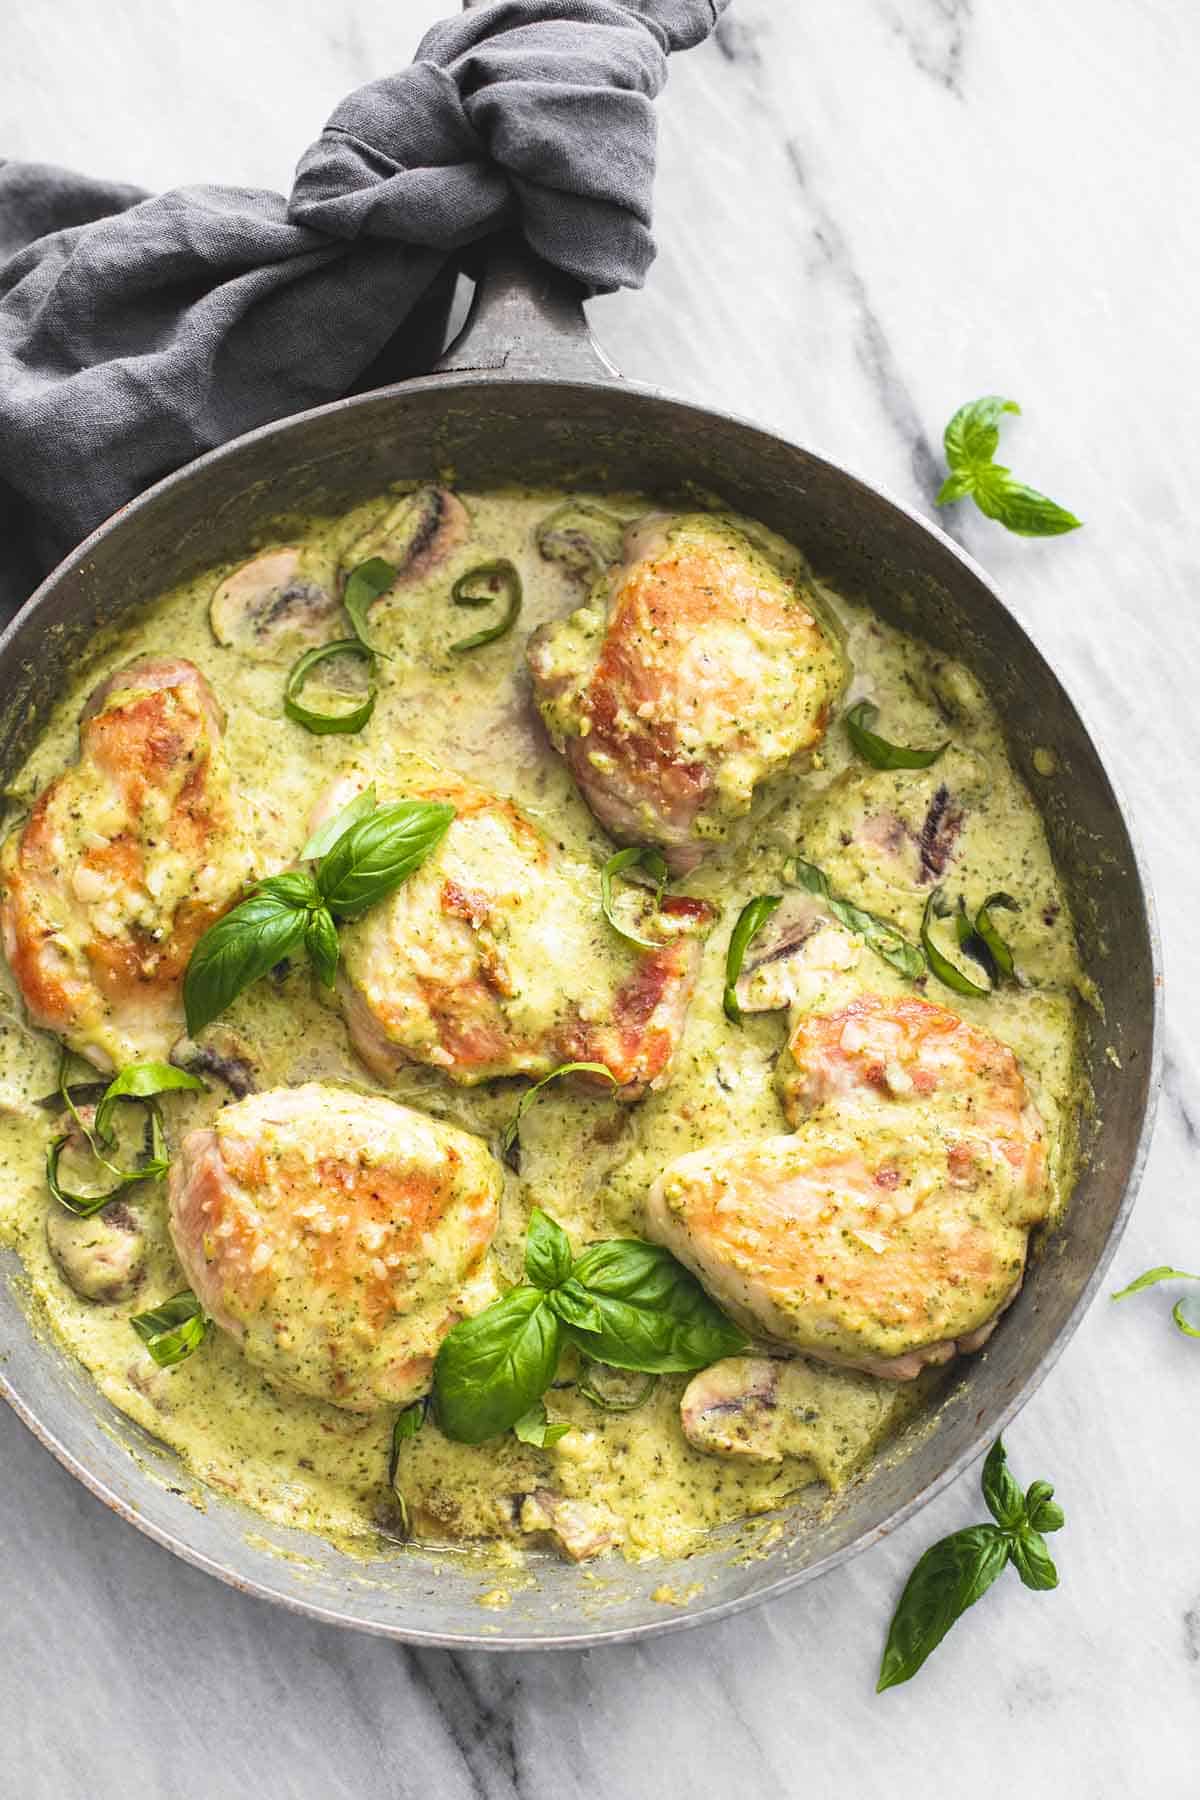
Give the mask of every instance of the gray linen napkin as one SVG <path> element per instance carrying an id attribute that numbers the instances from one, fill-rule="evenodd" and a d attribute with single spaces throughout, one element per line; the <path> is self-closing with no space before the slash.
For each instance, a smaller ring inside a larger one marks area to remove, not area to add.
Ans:
<path id="1" fill-rule="evenodd" d="M 462 247 L 514 224 L 542 257 L 596 293 L 641 284 L 654 252 L 649 230 L 655 154 L 654 98 L 665 82 L 667 53 L 702 41 L 729 0 L 496 0 L 431 29 L 410 68 L 370 83 L 345 99 L 300 161 L 289 199 L 265 190 L 194 186 L 156 196 L 43 165 L 0 161 L 0 309 L 0 616 L 7 616 L 47 567 L 130 497 L 197 454 L 261 423 L 337 398 L 357 385 Z"/>

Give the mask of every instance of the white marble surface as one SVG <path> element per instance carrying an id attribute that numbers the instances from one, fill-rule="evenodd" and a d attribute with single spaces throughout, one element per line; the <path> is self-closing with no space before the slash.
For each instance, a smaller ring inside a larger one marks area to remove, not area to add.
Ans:
<path id="1" fill-rule="evenodd" d="M 1195 716 L 1200 672 L 1200 547 L 1192 517 L 1200 450 L 1197 213 L 1188 180 L 1200 148 L 1200 15 L 1188 0 L 737 0 L 717 42 L 678 60 L 661 107 L 660 256 L 645 292 L 596 303 L 594 324 L 625 371 L 748 414 L 823 449 L 928 508 L 942 423 L 963 398 L 998 389 L 1026 407 L 1010 435 L 1012 461 L 1088 521 L 1069 539 L 1028 544 L 966 515 L 960 531 L 1090 709 L 1146 837 L 1161 904 L 1171 996 L 1168 1086 L 1143 1195 L 1114 1271 L 1123 1280 L 1153 1262 L 1200 1265 L 1200 1056 L 1191 1029 L 1200 1004 Z M 1 1418 L 0 1625 L 5 1733 L 0 1795 L 21 1800 L 386 1796 L 801 1795 L 1128 1797 L 1195 1790 L 1200 1718 L 1199 1349 L 1172 1331 L 1166 1302 L 1150 1294 L 1118 1310 L 1101 1301 L 1007 1440 L 1018 1473 L 1053 1478 L 1068 1511 L 1057 1594 L 1031 1595 L 1006 1576 L 908 1689 L 871 1693 L 881 1637 L 899 1583 L 923 1545 L 980 1514 L 973 1474 L 887 1542 L 815 1587 L 720 1626 L 635 1648 L 519 1658 L 421 1653 L 317 1626 L 233 1594 L 145 1541 L 78 1489 L 7 1413 Z M 4 150 L 162 186 L 197 178 L 287 186 L 292 162 L 345 90 L 405 59 L 439 0 L 298 0 L 284 11 L 269 0 L 121 0 L 120 7 L 8 0 L 0 88 Z"/>

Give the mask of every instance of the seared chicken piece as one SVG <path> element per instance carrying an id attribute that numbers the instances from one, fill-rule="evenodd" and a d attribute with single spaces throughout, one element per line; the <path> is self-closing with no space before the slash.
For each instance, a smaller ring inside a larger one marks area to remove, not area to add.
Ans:
<path id="1" fill-rule="evenodd" d="M 274 1381 L 354 1412 L 407 1403 L 429 1390 L 437 1347 L 456 1322 L 496 1297 L 484 1260 L 497 1226 L 502 1173 L 481 1140 L 387 1099 L 313 1083 L 251 1096 L 219 1111 L 212 1126 L 187 1135 L 170 1170 L 170 1230 L 180 1262 L 194 1292 L 216 1324 L 239 1339 L 246 1357 Z"/>
<path id="2" fill-rule="evenodd" d="M 9 837 L 0 857 L 0 921 L 5 953 L 31 1018 L 105 1071 L 144 1058 L 164 1058 L 183 1029 L 182 978 L 196 941 L 235 898 L 251 866 L 221 746 L 223 721 L 208 683 L 193 663 L 158 657 L 140 660 L 113 674 L 91 697 L 80 728 L 80 758 L 44 790 L 23 827 Z"/>
<path id="3" fill-rule="evenodd" d="M 922 999 L 863 996 L 838 1011 L 802 1014 L 793 1026 L 780 1078 L 783 1102 L 795 1134 L 698 1150 L 666 1168 L 648 1198 L 648 1234 L 678 1255 L 745 1329 L 819 1358 L 895 1379 L 911 1379 L 922 1367 L 980 1347 L 1021 1285 L 1029 1229 L 1048 1214 L 1043 1128 L 1012 1051 L 978 1028 Z"/>
<path id="4" fill-rule="evenodd" d="M 576 1563 L 591 1559 L 615 1547 L 622 1538 L 620 1521 L 607 1505 L 599 1503 L 569 1499 L 546 1489 L 539 1489 L 524 1498 L 520 1506 L 518 1520 L 520 1531 L 529 1534 L 545 1534 L 566 1557 Z"/>
<path id="5" fill-rule="evenodd" d="M 412 1061 L 441 1069 L 456 1083 L 468 1085 L 499 1076 L 545 1074 L 565 1061 L 603 1063 L 627 1099 L 664 1082 L 682 1030 L 712 909 L 699 900 L 668 896 L 656 914 L 648 897 L 636 930 L 655 946 L 641 951 L 618 937 L 601 913 L 599 873 L 594 867 L 553 852 L 531 821 L 511 802 L 459 781 L 422 789 L 415 797 L 450 801 L 457 813 L 437 851 L 396 892 L 343 931 L 339 986 L 351 1037 L 365 1064 L 382 1079 Z"/>
<path id="6" fill-rule="evenodd" d="M 625 535 L 625 560 L 596 585 L 587 604 L 567 618 L 542 627 L 529 641 L 528 660 L 542 717 L 599 822 L 619 841 L 660 847 L 676 873 L 693 868 L 733 821 L 747 812 L 759 784 L 818 743 L 847 674 L 840 646 L 816 620 L 799 584 L 787 578 L 737 527 L 715 515 L 648 516 Z"/>

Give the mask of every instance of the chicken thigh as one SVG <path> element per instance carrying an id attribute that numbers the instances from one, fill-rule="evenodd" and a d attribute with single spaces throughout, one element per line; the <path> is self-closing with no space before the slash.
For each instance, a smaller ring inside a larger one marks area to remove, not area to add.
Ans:
<path id="1" fill-rule="evenodd" d="M 981 1346 L 1021 1285 L 1029 1230 L 1048 1214 L 1044 1131 L 1014 1055 L 995 1038 L 940 1006 L 918 998 L 865 994 L 836 1011 L 802 1013 L 793 1025 L 780 1076 L 783 1104 L 794 1133 L 699 1150 L 677 1159 L 656 1181 L 648 1200 L 648 1234 L 675 1252 L 746 1329 L 819 1358 L 895 1379 L 911 1379 L 923 1366 Z"/>
<path id="2" fill-rule="evenodd" d="M 437 1348 L 459 1318 L 489 1303 L 496 1291 L 483 1263 L 496 1228 L 503 1176 L 481 1140 L 388 1099 L 312 1083 L 249 1096 L 219 1112 L 211 1127 L 187 1135 L 170 1173 L 170 1227 L 177 1254 L 194 1292 L 217 1325 L 239 1339 L 246 1357 L 276 1382 L 355 1412 L 408 1403 L 428 1391 Z"/>
<path id="3" fill-rule="evenodd" d="M 142 1058 L 163 1058 L 183 1030 L 182 978 L 198 937 L 225 911 L 251 870 L 248 846 L 238 819 L 221 744 L 223 720 L 208 683 L 193 663 L 153 656 L 131 664 L 106 680 L 90 699 L 81 724 L 79 759 L 46 787 L 24 825 L 9 838 L 0 857 L 0 921 L 5 953 L 33 1023 L 59 1034 L 72 1049 L 106 1071 Z"/>
<path id="4" fill-rule="evenodd" d="M 351 1037 L 365 1064 L 383 1079 L 407 1062 L 439 1068 L 454 1082 L 468 1085 L 499 1076 L 544 1075 L 567 1060 L 602 1063 L 627 1099 L 664 1082 L 682 1030 L 713 908 L 699 900 L 669 895 L 658 909 L 647 892 L 637 930 L 652 946 L 640 950 L 619 937 L 601 913 L 599 871 L 552 850 L 532 822 L 508 800 L 454 780 L 412 796 L 451 802 L 456 815 L 438 850 L 400 889 L 343 931 L 340 991 Z"/>
<path id="5" fill-rule="evenodd" d="M 847 674 L 840 645 L 815 617 L 802 590 L 735 526 L 716 515 L 649 516 L 626 533 L 624 561 L 596 584 L 584 608 L 533 633 L 527 658 L 543 720 L 599 822 L 619 841 L 660 847 L 675 872 L 688 871 L 749 807 L 759 784 L 818 743 Z"/>

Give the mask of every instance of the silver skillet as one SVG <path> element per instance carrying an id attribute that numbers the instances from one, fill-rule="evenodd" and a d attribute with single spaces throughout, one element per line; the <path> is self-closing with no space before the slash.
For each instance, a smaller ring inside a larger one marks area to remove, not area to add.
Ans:
<path id="1" fill-rule="evenodd" d="M 1158 942 L 1145 870 L 1111 781 L 1071 698 L 978 567 L 935 527 L 827 460 L 744 422 L 621 380 L 592 343 L 576 293 L 521 252 L 501 247 L 492 258 L 466 330 L 434 374 L 324 407 L 247 434 L 156 485 L 94 533 L 47 579 L 0 640 L 0 778 L 12 779 L 94 631 L 218 560 L 243 556 L 277 513 L 344 509 L 400 480 L 423 480 L 448 467 L 467 490 L 512 482 L 645 492 L 668 503 L 705 490 L 794 541 L 835 589 L 867 596 L 883 615 L 967 661 L 999 704 L 1017 767 L 1029 776 L 1035 747 L 1053 751 L 1057 775 L 1032 781 L 1104 1010 L 1091 1019 L 1087 1066 L 1097 1105 L 1083 1173 L 1062 1230 L 1033 1259 L 1024 1288 L 984 1353 L 959 1363 L 933 1428 L 919 1424 L 828 1509 L 787 1508 L 771 1548 L 748 1557 L 763 1524 L 728 1530 L 686 1564 L 599 1565 L 600 1587 L 551 1557 L 531 1559 L 536 1580 L 500 1612 L 477 1604 L 498 1575 L 454 1553 L 393 1548 L 360 1560 L 306 1534 L 272 1526 L 216 1492 L 199 1490 L 171 1453 L 107 1404 L 81 1367 L 34 1330 L 23 1305 L 17 1259 L 0 1256 L 0 1390 L 46 1446 L 103 1501 L 172 1551 L 237 1587 L 321 1619 L 419 1643 L 491 1648 L 570 1647 L 633 1639 L 720 1617 L 816 1577 L 876 1541 L 956 1477 L 1015 1415 L 1061 1353 L 1099 1285 L 1130 1211 L 1147 1147 L 1158 1077 L 1161 981 Z M 681 1611 L 651 1600 L 663 1582 L 676 1589 L 702 1583 L 697 1599 Z"/>

